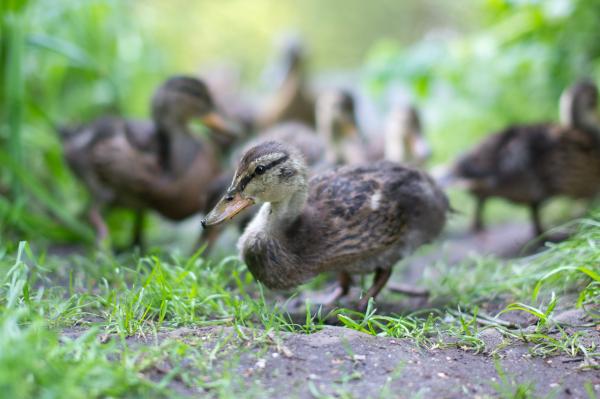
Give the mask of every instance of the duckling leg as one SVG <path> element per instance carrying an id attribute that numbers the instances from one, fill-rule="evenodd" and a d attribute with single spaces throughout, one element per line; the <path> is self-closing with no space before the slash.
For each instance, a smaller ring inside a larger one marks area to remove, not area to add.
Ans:
<path id="1" fill-rule="evenodd" d="M 194 247 L 194 252 L 201 248 L 204 243 L 206 246 L 203 255 L 209 255 L 213 247 L 220 235 L 223 229 L 219 226 L 211 226 L 211 227 L 202 231 Z"/>
<path id="2" fill-rule="evenodd" d="M 393 284 L 391 283 L 387 285 L 387 289 L 393 292 L 398 293 L 409 296 L 416 297 L 426 297 L 430 294 L 428 290 L 422 288 L 414 287 L 402 284 Z"/>
<path id="3" fill-rule="evenodd" d="M 534 231 L 536 237 L 542 235 L 544 231 L 541 224 L 540 211 L 540 203 L 535 202 L 537 203 L 534 203 L 530 204 L 530 210 Z"/>
<path id="4" fill-rule="evenodd" d="M 88 215 L 90 221 L 96 233 L 96 245 L 100 248 L 106 240 L 108 236 L 108 228 L 101 214 L 99 207 L 96 205 L 91 205 Z"/>
<path id="5" fill-rule="evenodd" d="M 134 248 L 135 247 L 139 247 L 142 252 L 144 252 L 144 244 L 143 233 L 145 222 L 145 212 L 141 209 L 136 209 L 134 217 L 134 222 L 132 236 L 132 241 L 130 247 Z"/>
<path id="6" fill-rule="evenodd" d="M 339 284 L 332 293 L 328 295 L 324 301 L 323 300 L 324 305 L 332 305 L 336 302 L 341 298 L 345 296 L 349 293 L 352 282 L 352 278 L 350 274 L 342 271 L 338 275 L 338 280 Z"/>
<path id="7" fill-rule="evenodd" d="M 486 199 L 483 197 L 478 197 L 477 199 L 475 211 L 471 229 L 474 232 L 480 232 L 484 230 L 483 217 L 484 210 Z"/>
<path id="8" fill-rule="evenodd" d="M 383 288 L 386 284 L 390 277 L 392 272 L 391 269 L 387 269 L 377 268 L 375 272 L 374 280 L 372 285 L 361 299 L 358 304 L 358 309 L 362 310 L 366 309 L 370 298 L 375 298 Z"/>

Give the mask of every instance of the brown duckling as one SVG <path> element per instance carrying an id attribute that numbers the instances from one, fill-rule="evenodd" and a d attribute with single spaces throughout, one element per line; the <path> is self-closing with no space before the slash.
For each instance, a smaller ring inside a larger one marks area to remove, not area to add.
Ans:
<path id="1" fill-rule="evenodd" d="M 421 119 L 417 108 L 412 105 L 407 106 L 398 104 L 392 107 L 387 117 L 385 129 L 384 142 L 384 158 L 387 160 L 423 168 L 431 156 L 431 149 L 423 133 Z"/>
<path id="2" fill-rule="evenodd" d="M 367 161 L 367 142 L 361 137 L 356 119 L 355 104 L 354 97 L 349 91 L 340 89 L 331 89 L 321 92 L 317 98 L 315 114 L 316 112 L 317 129 L 319 134 L 323 136 L 328 144 L 328 151 L 327 158 L 330 163 L 341 165 L 344 164 L 360 164 Z"/>
<path id="3" fill-rule="evenodd" d="M 305 73 L 306 65 L 306 60 L 305 49 L 299 37 L 287 37 L 283 44 L 282 57 L 282 66 L 284 69 L 284 78 L 278 89 L 267 99 L 263 108 L 256 117 L 255 125 L 259 130 L 270 127 L 282 122 L 291 121 L 295 121 L 304 123 L 311 127 L 315 125 L 314 105 L 315 101 L 313 95 L 308 90 Z"/>
<path id="4" fill-rule="evenodd" d="M 250 132 L 254 130 L 254 117 L 256 112 L 248 92 L 243 88 L 241 79 L 242 71 L 238 64 L 225 60 L 204 65 L 198 74 L 199 78 L 206 84 L 217 108 L 230 118 L 241 124 L 244 132 Z M 228 142 L 225 144 L 238 144 Z"/>
<path id="5" fill-rule="evenodd" d="M 581 80 L 573 85 L 563 92 L 560 99 L 560 122 L 563 126 L 567 126 L 576 128 L 596 134 L 600 137 L 600 121 L 596 110 L 598 98 L 598 91 L 596 85 L 592 82 L 588 80 Z"/>
<path id="6" fill-rule="evenodd" d="M 210 196 L 215 196 L 207 190 L 220 170 L 216 149 L 210 142 L 194 137 L 187 124 L 191 118 L 199 118 L 216 132 L 230 136 L 237 134 L 237 126 L 223 119 L 215 109 L 210 94 L 202 81 L 191 77 L 177 76 L 169 79 L 158 88 L 152 100 L 152 110 L 153 122 L 137 122 L 120 118 L 104 117 L 62 136 L 66 160 L 77 176 L 84 182 L 93 197 L 89 212 L 90 219 L 95 228 L 99 243 L 107 237 L 108 231 L 101 213 L 101 209 L 112 204 L 131 208 L 137 211 L 134 235 L 134 242 L 140 245 L 143 213 L 146 208 L 154 209 L 162 215 L 173 220 L 181 220 L 204 209 Z"/>
<path id="7" fill-rule="evenodd" d="M 388 281 L 394 264 L 414 250 L 438 236 L 445 224 L 448 202 L 445 195 L 428 175 L 423 172 L 386 161 L 379 162 L 366 166 L 347 166 L 309 178 L 305 162 L 297 150 L 277 142 L 267 142 L 247 150 L 240 162 L 231 185 L 221 200 L 202 222 L 204 227 L 216 225 L 232 218 L 244 209 L 255 203 L 263 204 L 258 214 L 248 226 L 238 242 L 241 256 L 256 279 L 272 289 L 287 289 L 295 287 L 324 272 L 337 272 L 340 276 L 340 285 L 336 297 L 347 295 L 351 282 L 351 274 L 375 273 L 374 282 L 358 305 L 364 309 L 369 299 L 376 296 Z"/>
<path id="8" fill-rule="evenodd" d="M 589 122 L 595 120 L 592 116 L 596 111 L 597 91 L 594 85 L 586 84 L 577 84 L 568 90 L 562 109 L 569 109 L 568 118 L 570 126 L 549 123 L 541 124 L 512 126 L 490 136 L 459 160 L 451 171 L 452 177 L 464 181 L 470 192 L 477 198 L 477 206 L 473 223 L 473 229 L 478 231 L 483 229 L 482 215 L 486 199 L 490 197 L 498 197 L 529 206 L 534 232 L 539 236 L 543 231 L 539 214 L 540 206 L 549 199 L 556 196 L 565 196 L 573 198 L 590 198 L 597 194 L 600 188 L 600 135 L 596 134 L 598 128 Z"/>

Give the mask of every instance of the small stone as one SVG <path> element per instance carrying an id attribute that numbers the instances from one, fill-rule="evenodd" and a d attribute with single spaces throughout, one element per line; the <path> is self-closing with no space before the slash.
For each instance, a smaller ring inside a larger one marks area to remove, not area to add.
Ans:
<path id="1" fill-rule="evenodd" d="M 266 360 L 262 358 L 260 359 L 258 359 L 255 365 L 256 368 L 264 369 L 266 366 Z"/>
<path id="2" fill-rule="evenodd" d="M 364 355 L 360 355 L 354 354 L 356 355 L 353 355 L 352 359 L 355 361 L 364 361 L 366 360 L 366 356 Z"/>
<path id="3" fill-rule="evenodd" d="M 437 376 L 443 379 L 447 379 L 448 377 L 445 373 L 441 372 L 439 372 L 438 371 Z"/>
<path id="4" fill-rule="evenodd" d="M 293 352 L 288 348 L 284 345 L 283 344 L 280 348 L 280 351 L 285 357 L 290 358 L 294 356 Z"/>

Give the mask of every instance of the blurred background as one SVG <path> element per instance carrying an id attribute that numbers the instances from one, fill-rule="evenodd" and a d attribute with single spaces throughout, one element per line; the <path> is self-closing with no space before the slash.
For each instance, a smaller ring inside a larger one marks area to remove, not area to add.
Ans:
<path id="1" fill-rule="evenodd" d="M 310 82 L 335 82 L 361 93 L 364 111 L 361 120 L 365 130 L 378 130 L 378 117 L 386 111 L 391 89 L 399 90 L 422 110 L 425 132 L 434 152 L 433 165 L 448 162 L 483 136 L 510 123 L 558 120 L 558 99 L 563 88 L 581 76 L 600 81 L 600 0 L 465 0 L 458 2 L 438 0 L 378 0 L 282 1 L 255 0 L 189 1 L 177 0 L 3 0 L 0 11 L 0 237 L 6 251 L 20 240 L 34 240 L 42 246 L 48 243 L 91 243 L 94 235 L 82 216 L 87 199 L 85 190 L 66 167 L 55 128 L 59 124 L 84 122 L 106 113 L 138 118 L 149 117 L 148 102 L 153 91 L 169 74 L 194 74 L 223 63 L 237 67 L 242 84 L 257 94 L 272 84 L 264 75 L 273 59 L 276 39 L 288 31 L 300 35 L 308 46 Z M 527 211 L 497 201 L 491 211 L 496 219 L 520 217 Z M 118 242 L 119 225 L 132 222 L 128 212 L 112 212 L 109 222 Z M 558 205 L 554 213 L 559 217 L 568 207 Z M 460 201 L 462 193 L 455 193 L 452 199 Z"/>

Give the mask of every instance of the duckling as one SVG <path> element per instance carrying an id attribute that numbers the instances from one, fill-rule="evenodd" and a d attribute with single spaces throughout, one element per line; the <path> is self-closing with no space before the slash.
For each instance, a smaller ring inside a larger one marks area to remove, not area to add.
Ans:
<path id="1" fill-rule="evenodd" d="M 239 65 L 227 60 L 223 60 L 204 65 L 199 72 L 198 76 L 207 86 L 217 108 L 230 118 L 241 124 L 243 132 L 250 132 L 254 130 L 254 117 L 256 113 L 252 100 L 252 95 L 242 87 L 241 77 L 242 71 Z M 228 144 L 237 144 L 235 143 L 225 142 Z"/>
<path id="2" fill-rule="evenodd" d="M 316 107 L 316 114 L 317 130 L 325 139 L 328 144 L 327 158 L 329 162 L 339 165 L 346 164 L 359 164 L 367 161 L 365 149 L 367 144 L 360 135 L 356 119 L 355 106 L 354 98 L 349 91 L 340 89 L 333 89 L 322 92 L 317 98 Z"/>
<path id="3" fill-rule="evenodd" d="M 384 158 L 393 162 L 402 163 L 422 168 L 431 156 L 431 149 L 423 133 L 422 128 L 421 119 L 417 108 L 413 105 L 395 105 L 390 111 L 387 118 L 385 129 L 384 142 Z"/>
<path id="4" fill-rule="evenodd" d="M 264 129 L 286 121 L 295 121 L 304 123 L 311 127 L 315 125 L 314 105 L 315 101 L 313 95 L 308 91 L 305 73 L 306 65 L 306 59 L 305 50 L 302 42 L 297 36 L 289 37 L 283 42 L 282 58 L 282 62 L 284 70 L 284 77 L 283 81 L 277 90 L 268 98 L 262 111 L 257 115 L 255 123 L 258 129 Z"/>
<path id="5" fill-rule="evenodd" d="M 560 98 L 560 123 L 565 126 L 569 126 L 593 133 L 600 137 L 600 121 L 596 112 L 598 97 L 598 91 L 596 85 L 592 82 L 588 80 L 580 80 L 563 92 Z"/>
<path id="6" fill-rule="evenodd" d="M 477 232 L 483 229 L 482 215 L 486 199 L 490 197 L 500 197 L 516 203 L 529 205 L 533 229 L 536 236 L 543 233 L 540 217 L 540 207 L 544 202 L 553 197 L 562 195 L 573 198 L 591 198 L 600 190 L 600 135 L 596 134 L 598 127 L 592 123 L 597 103 L 597 91 L 595 85 L 577 84 L 568 90 L 563 102 L 562 109 L 568 111 L 567 115 L 562 117 L 570 121 L 570 126 L 548 123 L 511 126 L 486 138 L 476 147 L 458 160 L 451 173 L 453 177 L 464 181 L 472 195 L 476 196 L 477 204 L 472 228 Z"/>
<path id="7" fill-rule="evenodd" d="M 383 161 L 364 166 L 346 166 L 308 178 L 307 167 L 301 155 L 296 149 L 278 142 L 266 142 L 252 148 L 246 152 L 240 162 L 230 186 L 221 200 L 202 222 L 204 227 L 217 225 L 234 217 L 244 209 L 255 203 L 262 203 L 260 210 L 237 242 L 241 256 L 256 279 L 272 289 L 287 289 L 295 287 L 324 272 L 339 272 L 341 285 L 336 291 L 335 299 L 348 294 L 351 282 L 351 274 L 376 273 L 373 284 L 359 303 L 361 310 L 379 293 L 389 279 L 394 264 L 417 248 L 438 236 L 444 226 L 449 205 L 445 195 L 425 172 Z"/>
<path id="8" fill-rule="evenodd" d="M 107 205 L 119 205 L 137 210 L 133 242 L 140 245 L 144 210 L 149 208 L 172 220 L 181 220 L 203 209 L 212 193 L 207 192 L 207 188 L 220 170 L 218 159 L 214 146 L 208 141 L 203 141 L 193 136 L 187 125 L 191 118 L 199 118 L 217 133 L 228 136 L 236 136 L 239 132 L 237 126 L 223 118 L 215 109 L 210 94 L 202 81 L 191 77 L 177 76 L 169 79 L 158 88 L 152 100 L 152 122 L 129 121 L 121 118 L 105 117 L 63 135 L 64 153 L 68 164 L 91 192 L 92 200 L 89 210 L 89 217 L 96 231 L 98 243 L 104 241 L 109 234 L 101 212 Z"/>

